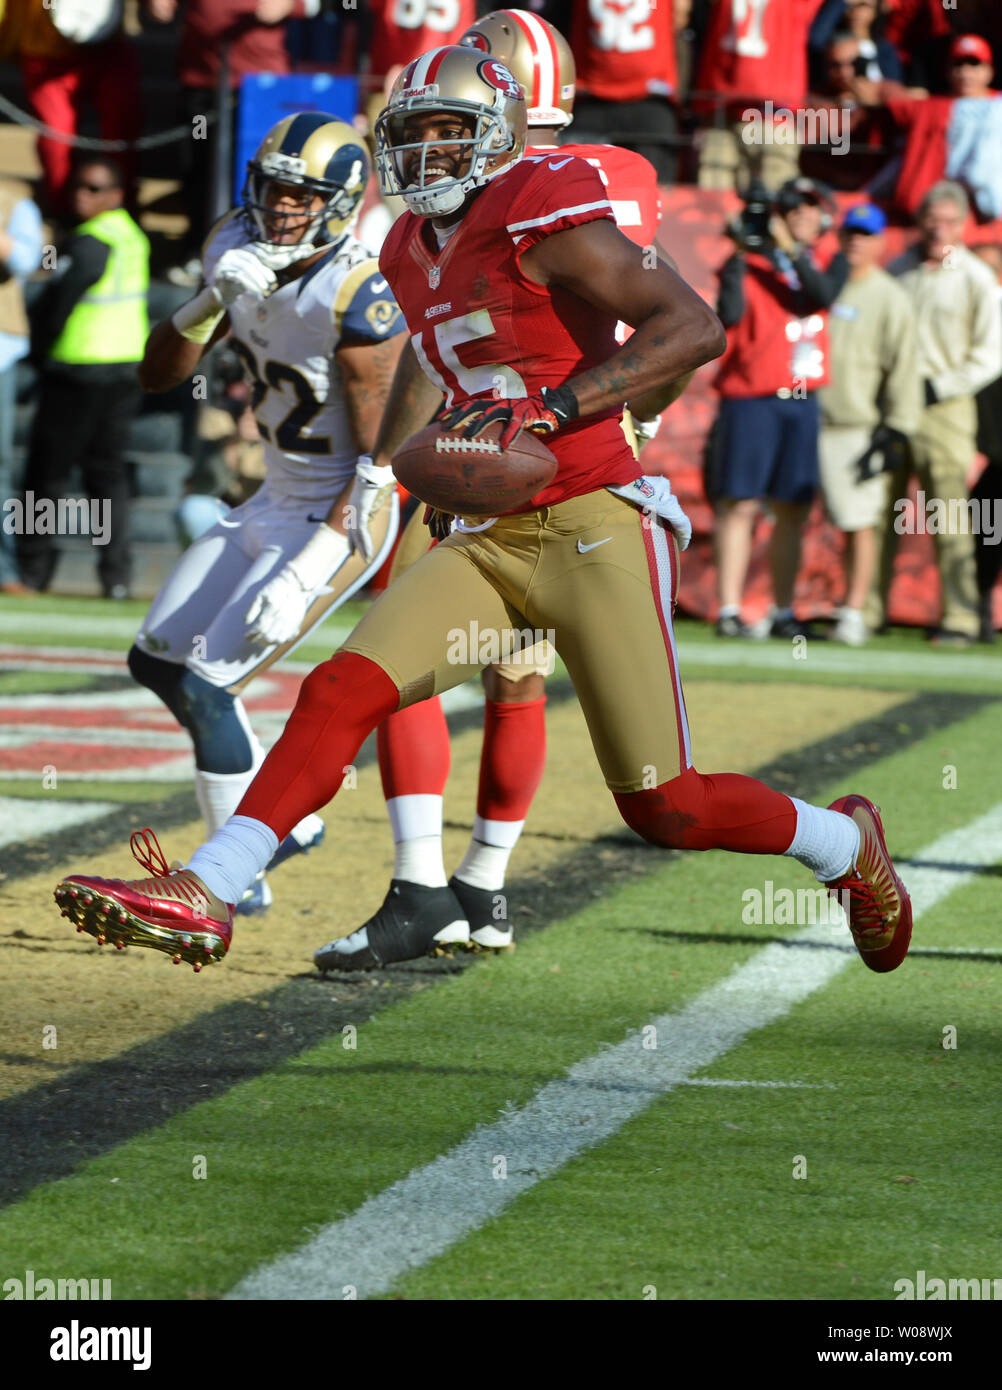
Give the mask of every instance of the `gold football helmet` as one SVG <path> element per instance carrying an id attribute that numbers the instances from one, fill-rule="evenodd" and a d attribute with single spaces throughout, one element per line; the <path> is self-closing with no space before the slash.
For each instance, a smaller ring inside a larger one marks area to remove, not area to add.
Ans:
<path id="1" fill-rule="evenodd" d="M 529 11 L 517 9 L 495 10 L 468 28 L 459 41 L 461 45 L 473 47 L 498 59 L 510 69 L 523 88 L 526 102 L 528 127 L 560 128 L 571 124 L 575 93 L 576 67 L 570 46 L 562 34 L 552 25 Z"/>
<path id="2" fill-rule="evenodd" d="M 469 193 L 515 163 L 524 153 L 526 133 L 525 105 L 520 84 L 501 61 L 469 47 L 449 46 L 429 51 L 408 65 L 393 84 L 387 104 L 375 122 L 376 170 L 384 193 L 401 195 L 415 214 L 428 217 L 445 216 L 460 209 Z M 442 113 L 453 115 L 471 132 L 465 137 L 425 144 L 407 124 L 410 118 Z M 428 165 L 429 148 L 455 147 L 459 166 L 453 175 L 446 174 Z"/>
<path id="3" fill-rule="evenodd" d="M 248 166 L 242 201 L 245 213 L 259 236 L 258 253 L 273 269 L 283 268 L 299 259 L 340 242 L 347 233 L 365 193 L 371 167 L 363 142 L 352 126 L 323 112 L 304 112 L 284 118 L 269 131 Z M 304 213 L 278 213 L 268 205 L 268 184 L 295 185 L 306 196 L 320 196 L 324 205 L 309 218 L 299 239 L 292 244 L 281 241 L 283 230 L 298 226 L 304 219 Z"/>

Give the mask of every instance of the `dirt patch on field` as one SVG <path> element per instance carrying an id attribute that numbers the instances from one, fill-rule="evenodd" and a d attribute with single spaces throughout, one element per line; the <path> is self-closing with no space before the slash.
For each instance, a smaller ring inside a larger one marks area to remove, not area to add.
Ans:
<path id="1" fill-rule="evenodd" d="M 314 974 L 310 956 L 317 945 L 358 927 L 382 901 L 393 859 L 376 767 L 361 770 L 356 790 L 342 793 L 328 814 L 328 839 L 318 851 L 282 866 L 272 877 L 275 905 L 262 919 L 240 919 L 229 958 L 199 975 L 153 951 L 99 949 L 89 937 L 75 935 L 58 913 L 50 894 L 62 871 L 81 870 L 108 876 L 140 876 L 126 848 L 67 863 L 59 870 L 0 884 L 0 1097 L 10 1095 L 85 1063 L 106 1059 L 191 1022 L 208 1009 L 255 1000 L 291 978 Z M 897 693 L 812 687 L 807 698 L 801 686 L 694 682 L 686 689 L 696 762 L 702 771 L 745 771 L 881 713 L 905 699 Z M 628 837 L 598 772 L 578 705 L 569 700 L 548 711 L 548 769 L 511 869 L 515 875 L 546 869 L 598 837 Z M 472 821 L 480 750 L 480 732 L 468 731 L 453 739 L 453 764 L 447 796 L 446 863 L 451 870 L 464 853 Z M 200 821 L 164 834 L 167 858 L 187 856 L 203 836 Z M 378 991 L 378 976 L 364 986 Z"/>

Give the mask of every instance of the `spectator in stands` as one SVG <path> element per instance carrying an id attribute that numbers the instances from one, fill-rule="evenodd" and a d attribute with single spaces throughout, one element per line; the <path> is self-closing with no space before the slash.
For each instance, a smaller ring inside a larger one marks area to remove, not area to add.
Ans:
<path id="1" fill-rule="evenodd" d="M 813 256 L 830 220 L 831 203 L 822 187 L 801 176 L 781 189 L 764 246 L 739 223 L 730 232 L 740 247 L 722 270 L 718 311 L 729 335 L 716 383 L 722 398 L 716 439 L 717 547 L 719 613 L 716 632 L 723 637 L 752 636 L 739 613 L 761 499 L 768 499 L 775 518 L 769 549 L 775 602 L 768 635 L 785 638 L 809 635 L 793 615 L 793 591 L 800 560 L 801 532 L 818 483 L 819 388 L 829 383 L 827 310 L 842 291 L 850 270 L 841 252 L 822 273 Z"/>
<path id="2" fill-rule="evenodd" d="M 207 121 L 215 113 L 222 61 L 227 61 L 232 116 L 241 78 L 250 73 L 288 74 L 290 68 L 285 38 L 288 19 L 310 17 L 319 13 L 320 0 L 145 0 L 152 19 L 168 24 L 180 13 L 182 22 L 177 58 L 182 121 L 192 123 L 193 137 L 185 143 L 185 178 L 189 232 L 178 254 L 185 273 L 169 277 L 177 283 L 198 284 L 201 242 L 207 228 L 232 205 L 231 171 L 226 171 L 224 196 L 218 204 L 215 196 L 214 139 Z"/>
<path id="3" fill-rule="evenodd" d="M 15 46 L 28 105 L 39 121 L 68 135 L 76 135 L 87 107 L 95 109 L 101 139 L 135 141 L 142 131 L 142 107 L 138 62 L 132 43 L 122 34 L 122 0 L 93 0 L 88 7 L 54 5 L 51 0 L 9 0 L 3 23 Z M 43 203 L 48 214 L 62 218 L 71 212 L 68 191 L 73 155 L 73 145 L 40 134 L 37 153 L 43 169 Z M 121 160 L 127 199 L 131 199 L 135 165 L 131 152 Z"/>
<path id="4" fill-rule="evenodd" d="M 941 89 L 945 76 L 946 51 L 952 34 L 950 13 L 956 11 L 956 0 L 944 5 L 944 0 L 890 0 L 884 0 L 888 10 L 885 27 L 886 37 L 895 47 L 905 67 L 905 81 L 910 85 Z"/>
<path id="5" fill-rule="evenodd" d="M 28 354 L 29 346 L 29 328 L 22 291 L 22 281 L 39 267 L 43 252 L 41 214 L 24 189 L 7 180 L 0 180 L 0 505 L 15 494 L 13 458 L 16 393 L 16 363 Z M 0 522 L 0 593 L 24 595 L 31 592 L 21 581 L 17 564 L 15 539 Z"/>
<path id="6" fill-rule="evenodd" d="M 981 518 L 985 518 L 986 508 L 995 525 L 1002 516 L 1002 377 L 980 390 L 977 398 L 978 420 L 977 449 L 986 455 L 988 462 L 970 495 L 980 503 Z M 1002 544 L 997 533 L 982 525 L 976 540 L 976 565 L 979 600 L 980 642 L 991 643 L 996 640 L 992 609 L 993 592 L 1002 571 Z M 988 243 L 971 249 L 990 268 L 999 285 L 999 311 L 1002 312 L 1002 244 Z"/>
<path id="7" fill-rule="evenodd" d="M 81 467 L 85 489 L 102 510 L 104 539 L 99 548 L 98 571 L 105 597 L 127 597 L 130 574 L 128 535 L 128 488 L 123 459 L 128 429 L 139 408 L 141 395 L 136 374 L 148 333 L 149 242 L 124 207 L 124 186 L 118 165 L 108 159 L 87 159 L 78 166 L 71 187 L 77 227 L 61 253 L 55 272 L 32 311 L 32 355 L 40 375 L 39 401 L 30 442 L 25 484 L 36 500 L 62 497 L 74 467 Z M 41 591 L 49 586 L 58 556 L 52 534 L 22 535 L 18 552 L 24 580 Z"/>
<path id="8" fill-rule="evenodd" d="M 638 0 L 626 7 L 614 0 L 593 0 L 587 5 L 576 5 L 570 37 L 577 70 L 577 95 L 575 105 L 575 143 L 608 143 L 620 145 L 644 156 L 654 166 L 661 184 L 676 182 L 679 123 L 675 105 L 679 86 L 674 35 L 687 26 L 692 0 Z"/>
<path id="9" fill-rule="evenodd" d="M 820 478 L 826 509 L 832 521 L 846 536 L 847 593 L 831 637 L 849 645 L 862 645 L 868 636 L 863 611 L 876 574 L 878 528 L 886 513 L 887 469 L 905 461 L 908 437 L 916 428 L 922 408 L 916 353 L 916 325 L 911 303 L 899 284 L 879 267 L 883 258 L 886 217 L 877 207 L 865 204 L 852 208 L 844 220 L 839 239 L 850 268 L 849 281 L 832 307 L 830 319 L 831 384 L 821 390 Z"/>
<path id="10" fill-rule="evenodd" d="M 884 37 L 884 17 L 880 12 L 878 0 L 825 0 L 810 31 L 811 52 L 827 54 L 835 37 L 852 37 L 856 41 L 860 63 L 859 74 L 875 82 L 883 80 L 903 81 L 904 73 L 902 63 L 894 44 Z"/>
<path id="11" fill-rule="evenodd" d="M 975 394 L 1002 374 L 1002 330 L 995 277 L 985 264 L 962 245 L 970 206 L 964 188 L 946 180 L 929 189 L 918 213 L 919 241 L 888 267 L 912 302 L 918 326 L 918 364 L 926 404 L 911 441 L 910 464 L 928 501 L 948 515 L 951 502 L 967 516 L 967 475 L 975 458 L 977 421 Z M 974 545 L 969 529 L 937 522 L 933 530 L 942 592 L 942 615 L 933 639 L 938 645 L 965 646 L 978 638 L 979 620 Z M 899 470 L 892 480 L 894 523 L 886 532 L 881 567 L 881 597 L 887 597 L 896 531 L 909 523 L 904 501 L 907 470 Z"/>
<path id="12" fill-rule="evenodd" d="M 893 121 L 882 108 L 864 108 L 859 105 L 856 89 L 861 67 L 866 64 L 859 40 L 846 31 L 833 35 L 824 53 L 823 74 L 820 92 L 809 100 L 812 111 L 828 116 L 824 125 L 819 122 L 814 128 L 820 137 L 827 135 L 828 145 L 808 144 L 802 151 L 801 166 L 805 175 L 826 177 L 836 188 L 846 191 L 863 189 L 888 164 L 892 146 L 897 137 Z"/>
<path id="13" fill-rule="evenodd" d="M 916 98 L 894 83 L 871 84 L 864 78 L 857 78 L 855 86 L 862 106 L 884 105 L 907 134 L 903 161 L 897 185 L 896 202 L 899 211 L 912 217 L 930 188 L 944 178 L 962 183 L 970 190 L 978 217 L 983 220 L 1002 218 L 1002 95 L 991 88 L 994 69 L 990 45 L 978 35 L 969 34 L 956 38 L 950 47 L 949 95 Z"/>
<path id="14" fill-rule="evenodd" d="M 773 192 L 799 172 L 799 147 L 792 143 L 773 143 L 767 136 L 762 143 L 745 140 L 744 112 L 795 111 L 803 106 L 808 89 L 807 52 L 808 30 L 822 0 L 763 0 L 752 7 L 743 0 L 715 0 L 697 74 L 694 107 L 712 127 L 703 131 L 698 179 L 701 188 L 745 190 L 758 178 Z"/>

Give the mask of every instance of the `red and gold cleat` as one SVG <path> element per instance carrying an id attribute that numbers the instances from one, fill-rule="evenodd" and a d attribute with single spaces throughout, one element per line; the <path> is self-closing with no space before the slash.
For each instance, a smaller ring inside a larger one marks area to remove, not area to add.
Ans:
<path id="1" fill-rule="evenodd" d="M 844 905 L 847 896 L 849 925 L 857 948 L 865 964 L 874 971 L 883 973 L 895 970 L 905 958 L 910 944 L 912 925 L 912 907 L 908 891 L 897 873 L 887 850 L 879 808 L 863 796 L 850 795 L 837 799 L 828 809 L 851 816 L 860 831 L 860 847 L 855 866 L 847 875 L 826 884 L 830 894 Z"/>
<path id="2" fill-rule="evenodd" d="M 143 880 L 127 881 L 73 875 L 63 880 L 55 890 L 54 897 L 63 914 L 75 924 L 77 931 L 93 935 L 100 946 L 110 942 L 120 949 L 132 944 L 166 952 L 175 964 L 185 961 L 198 973 L 205 965 L 221 959 L 228 951 L 232 936 L 233 908 L 214 896 L 195 874 L 182 868 L 169 866 L 151 829 L 134 832 L 129 843 L 136 860 L 154 876 Z"/>

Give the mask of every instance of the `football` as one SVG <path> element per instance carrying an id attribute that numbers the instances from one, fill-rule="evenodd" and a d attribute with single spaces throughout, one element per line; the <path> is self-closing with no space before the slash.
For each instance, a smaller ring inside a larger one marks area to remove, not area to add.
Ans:
<path id="1" fill-rule="evenodd" d="M 498 516 L 525 505 L 554 479 L 558 466 L 555 456 L 539 438 L 524 429 L 504 451 L 497 442 L 504 426 L 496 421 L 475 438 L 465 439 L 460 431 L 448 431 L 433 423 L 405 441 L 392 458 L 393 473 L 408 491 L 429 505 L 455 515 L 477 517 Z"/>

